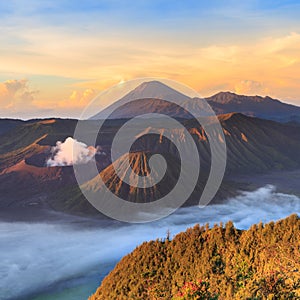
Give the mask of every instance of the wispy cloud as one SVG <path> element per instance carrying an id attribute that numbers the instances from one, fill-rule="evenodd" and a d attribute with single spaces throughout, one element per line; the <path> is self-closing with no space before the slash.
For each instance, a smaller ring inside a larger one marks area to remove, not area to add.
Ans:
<path id="1" fill-rule="evenodd" d="M 183 82 L 197 90 L 204 96 L 217 92 L 222 88 L 247 93 L 264 93 L 269 92 L 271 96 L 296 102 L 300 97 L 299 79 L 300 47 L 299 19 L 295 13 L 300 11 L 300 5 L 295 1 L 218 1 L 191 1 L 187 3 L 180 1 L 139 1 L 133 6 L 131 2 L 116 0 L 89 0 L 85 2 L 64 0 L 60 1 L 20 1 L 0 2 L 1 23 L 0 28 L 0 77 L 4 81 L 10 78 L 29 78 L 40 94 L 32 93 L 35 89 L 24 90 L 23 96 L 25 103 L 31 102 L 34 106 L 46 109 L 55 107 L 58 114 L 67 107 L 78 111 L 88 100 L 87 91 L 100 91 L 124 79 L 148 76 L 165 77 Z M 1 108 L 10 104 L 2 86 Z M 22 99 L 19 90 L 17 99 Z M 3 74 L 11 74 L 6 79 Z M 73 80 L 66 80 L 69 76 Z"/>

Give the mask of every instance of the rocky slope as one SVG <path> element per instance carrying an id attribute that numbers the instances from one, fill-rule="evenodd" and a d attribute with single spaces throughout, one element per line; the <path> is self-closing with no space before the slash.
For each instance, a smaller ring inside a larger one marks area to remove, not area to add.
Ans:
<path id="1" fill-rule="evenodd" d="M 73 134 L 77 120 L 40 120 L 25 122 L 15 126 L 0 136 L 0 206 L 2 210 L 11 207 L 22 208 L 33 202 L 38 207 L 48 207 L 58 210 L 74 213 L 89 213 L 94 210 L 82 195 L 79 189 L 71 166 L 46 167 L 46 161 L 51 154 L 51 147 L 55 145 L 57 141 L 62 141 Z M 300 135 L 298 127 L 250 117 L 236 113 L 219 116 L 226 141 L 228 158 L 225 181 L 215 200 L 219 201 L 235 194 L 236 189 L 241 185 L 228 180 L 230 176 L 245 175 L 263 173 L 270 171 L 296 169 L 300 164 Z M 178 139 L 181 143 L 185 143 L 185 137 L 181 129 L 173 128 L 168 129 L 161 127 L 161 123 L 154 120 L 150 129 L 157 134 L 146 135 L 150 128 L 143 129 L 137 140 L 132 147 L 131 159 L 137 174 L 149 172 L 147 163 L 152 153 L 161 153 L 169 162 L 169 168 L 165 177 L 159 185 L 149 189 L 133 188 L 123 183 L 115 173 L 111 163 L 109 150 L 115 134 L 125 120 L 110 120 L 104 130 L 104 135 L 98 138 L 97 145 L 101 146 L 106 155 L 97 157 L 98 170 L 106 185 L 116 193 L 120 194 L 125 200 L 137 202 L 147 202 L 158 198 L 172 188 L 176 183 L 180 161 L 177 151 L 171 141 L 163 137 L 164 130 L 170 130 L 174 139 Z M 195 203 L 204 187 L 210 167 L 210 155 L 209 140 L 201 127 L 194 120 L 184 120 L 183 123 L 192 136 L 199 150 L 201 165 L 201 172 L 195 192 L 186 204 Z M 93 184 L 92 177 L 87 185 L 94 189 L 101 189 L 101 185 Z M 96 128 L 97 121 L 87 121 L 92 131 Z M 125 159 L 119 156 L 120 164 Z"/>

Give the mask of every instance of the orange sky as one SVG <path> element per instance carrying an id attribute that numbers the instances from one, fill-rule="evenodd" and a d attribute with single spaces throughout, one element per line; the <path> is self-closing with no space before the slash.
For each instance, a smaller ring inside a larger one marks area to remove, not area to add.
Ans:
<path id="1" fill-rule="evenodd" d="M 179 81 L 192 87 L 203 96 L 208 96 L 220 91 L 228 91 L 250 95 L 269 95 L 289 103 L 300 104 L 300 42 L 299 21 L 294 17 L 293 10 L 299 12 L 299 6 L 292 1 L 287 5 L 275 8 L 257 6 L 256 1 L 245 1 L 250 4 L 230 9 L 225 5 L 216 4 L 205 8 L 207 12 L 203 14 L 203 7 L 189 8 L 180 6 L 173 8 L 158 3 L 156 7 L 149 6 L 132 9 L 107 4 L 84 12 L 82 7 L 69 8 L 63 1 L 65 8 L 54 4 L 48 12 L 43 5 L 32 0 L 36 6 L 26 9 L 14 6 L 8 7 L 6 15 L 3 11 L 0 42 L 0 95 L 1 117 L 17 117 L 22 118 L 52 116 L 77 117 L 86 104 L 102 90 L 121 81 L 141 77 L 161 77 Z M 136 17 L 145 14 L 145 19 Z"/>

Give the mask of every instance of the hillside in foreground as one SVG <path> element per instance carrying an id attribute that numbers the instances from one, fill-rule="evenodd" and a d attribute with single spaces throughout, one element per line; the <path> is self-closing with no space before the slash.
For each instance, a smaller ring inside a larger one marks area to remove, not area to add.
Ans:
<path id="1" fill-rule="evenodd" d="M 232 222 L 212 226 L 197 226 L 177 235 L 171 240 L 168 234 L 165 240 L 158 240 L 144 243 L 122 259 L 111 273 L 105 278 L 95 294 L 91 296 L 88 300 L 119 299 L 117 300 L 129 299 L 246 299 L 300 299 L 300 218 L 296 214 L 275 223 L 253 225 L 249 230 L 239 230 L 234 227 Z"/>

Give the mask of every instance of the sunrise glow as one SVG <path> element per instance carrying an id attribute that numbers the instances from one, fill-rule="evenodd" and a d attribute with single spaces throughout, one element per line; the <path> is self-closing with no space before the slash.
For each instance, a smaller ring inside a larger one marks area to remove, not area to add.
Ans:
<path id="1" fill-rule="evenodd" d="M 195 89 L 203 96 L 209 96 L 220 91 L 231 91 L 239 94 L 254 95 L 267 95 L 289 103 L 300 104 L 300 45 L 299 18 L 300 6 L 298 1 L 211 1 L 207 3 L 200 1 L 192 1 L 187 7 L 180 1 L 163 1 L 140 2 L 131 8 L 122 1 L 88 1 L 83 4 L 65 1 L 45 4 L 32 0 L 24 1 L 1 3 L 0 8 L 1 23 L 0 74 L 0 95 L 1 117 L 17 117 L 52 116 L 75 117 L 79 115 L 84 106 L 100 92 L 113 85 L 138 77 L 160 77 L 179 81 Z"/>

